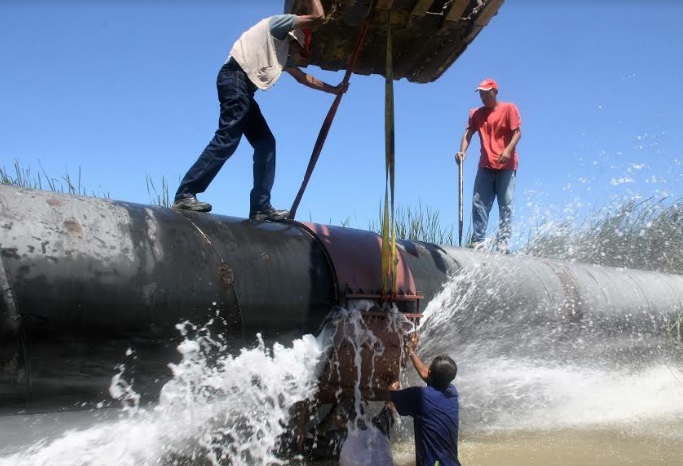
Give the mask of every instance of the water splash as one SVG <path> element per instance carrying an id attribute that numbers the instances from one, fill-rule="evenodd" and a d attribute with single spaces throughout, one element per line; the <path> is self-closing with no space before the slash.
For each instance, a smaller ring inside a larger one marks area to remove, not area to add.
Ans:
<path id="1" fill-rule="evenodd" d="M 309 334 L 293 342 L 291 349 L 276 343 L 270 351 L 259 336 L 255 349 L 243 349 L 236 357 L 220 351 L 223 346 L 204 329 L 185 323 L 178 327 L 185 338 L 178 348 L 182 355 L 182 362 L 170 366 L 175 377 L 164 386 L 157 406 L 147 408 L 139 406 L 132 385 L 125 380 L 125 370 L 122 366 L 112 380 L 111 393 L 123 403 L 119 418 L 68 432 L 52 442 L 41 441 L 19 453 L 0 459 L 0 465 L 137 466 L 167 464 L 171 465 L 198 464 L 285 464 L 276 454 L 278 437 L 285 430 L 290 408 L 295 402 L 313 395 L 319 360 L 324 348 L 324 335 L 318 340 Z"/>
<path id="2" fill-rule="evenodd" d="M 682 429 L 672 431 L 669 424 L 683 417 L 683 375 L 680 352 L 662 330 L 662 326 L 635 318 L 616 331 L 608 319 L 603 322 L 593 321 L 579 327 L 560 322 L 555 307 L 492 307 L 482 298 L 504 295 L 507 302 L 514 302 L 514 292 L 506 288 L 503 278 L 509 271 L 502 269 L 492 270 L 482 267 L 454 277 L 427 307 L 421 329 L 421 351 L 430 356 L 440 353 L 450 354 L 460 364 L 457 382 L 461 395 L 461 428 L 467 431 L 502 431 L 589 428 L 607 425 L 631 432 L 636 424 L 649 426 L 649 434 L 672 436 L 683 440 Z M 650 316 L 653 322 L 663 320 L 656 316 Z"/>
<path id="3" fill-rule="evenodd" d="M 187 321 L 176 326 L 183 339 L 176 349 L 182 356 L 180 363 L 168 365 L 174 377 L 164 385 L 154 406 L 144 406 L 125 365 L 119 365 L 110 385 L 110 394 L 121 406 L 115 415 L 101 416 L 103 410 L 94 412 L 87 422 L 75 422 L 79 426 L 52 440 L 46 438 L 17 453 L 0 458 L 0 466 L 49 465 L 87 466 L 170 465 L 289 465 L 293 455 L 282 442 L 291 424 L 296 405 L 306 399 L 315 407 L 316 392 L 323 368 L 330 360 L 332 341 L 351 349 L 356 365 L 353 388 L 354 396 L 346 429 L 355 434 L 359 425 L 371 425 L 373 410 L 361 403 L 361 392 L 368 388 L 363 384 L 374 378 L 376 362 L 385 356 L 385 344 L 374 331 L 393 333 L 398 340 L 412 323 L 394 308 L 387 309 L 381 325 L 369 325 L 362 312 L 370 310 L 372 303 L 358 302 L 349 311 L 338 307 L 318 336 L 306 335 L 292 343 L 291 348 L 276 344 L 269 350 L 259 334 L 254 349 L 244 348 L 236 355 L 231 354 L 223 337 L 210 334 L 211 322 L 199 327 Z M 134 356 L 134 349 L 128 349 L 126 356 Z M 368 350 L 373 356 L 367 359 Z"/>

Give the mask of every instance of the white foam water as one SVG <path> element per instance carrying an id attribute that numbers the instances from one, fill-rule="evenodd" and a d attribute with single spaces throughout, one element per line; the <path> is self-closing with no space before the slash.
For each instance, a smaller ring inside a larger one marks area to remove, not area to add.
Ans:
<path id="1" fill-rule="evenodd" d="M 264 464 L 283 464 L 276 451 L 278 437 L 286 428 L 290 406 L 314 393 L 320 356 L 324 347 L 324 335 L 317 339 L 307 334 L 289 347 L 276 344 L 269 350 L 259 337 L 255 348 L 241 350 L 237 357 L 224 353 L 214 359 L 209 358 L 219 344 L 207 333 L 199 332 L 201 336 L 185 339 L 178 348 L 182 355 L 182 362 L 171 366 L 174 378 L 164 386 L 157 405 L 150 407 L 140 407 L 133 385 L 126 381 L 123 367 L 113 378 L 110 393 L 123 402 L 119 418 L 71 430 L 50 442 L 40 441 L 23 450 L 0 459 L 1 466 L 127 466 L 201 464 L 221 465 Z M 178 328 L 187 336 L 186 329 L 192 325 L 186 322 Z"/>
<path id="2" fill-rule="evenodd" d="M 508 322 L 494 322 L 501 326 L 494 332 L 481 331 L 485 323 L 457 313 L 482 312 L 474 306 L 467 305 L 468 300 L 474 299 L 472 284 L 477 277 L 458 276 L 451 280 L 440 294 L 428 305 L 421 328 L 421 351 L 426 354 L 447 353 L 458 362 L 459 372 L 456 380 L 461 396 L 461 429 L 468 431 L 497 432 L 526 430 L 539 431 L 558 429 L 592 429 L 604 426 L 630 432 L 636 424 L 653 430 L 647 434 L 672 436 L 683 440 L 683 430 L 658 429 L 683 418 L 683 365 L 672 341 L 665 336 L 638 335 L 638 343 L 647 349 L 640 358 L 612 360 L 616 352 L 603 350 L 616 345 L 599 332 L 582 331 L 579 342 L 554 328 L 533 325 L 534 320 L 512 319 Z M 619 344 L 627 345 L 631 340 L 619 340 Z M 540 348 L 536 355 L 528 348 Z M 523 335 L 522 340 L 515 342 L 519 335 Z"/>
<path id="3" fill-rule="evenodd" d="M 315 398 L 317 384 L 329 346 L 339 328 L 344 328 L 343 338 L 349 341 L 356 354 L 355 363 L 360 365 L 360 351 L 367 346 L 377 349 L 377 356 L 382 354 L 382 343 L 363 322 L 361 310 L 368 310 L 372 303 L 358 302 L 352 310 L 336 309 L 330 324 L 317 337 L 306 335 L 294 341 L 290 348 L 276 343 L 270 350 L 259 335 L 254 349 L 241 349 L 238 355 L 231 355 L 219 336 L 213 338 L 208 329 L 211 323 L 202 328 L 187 322 L 176 326 L 184 339 L 177 348 L 183 359 L 177 364 L 169 364 L 173 378 L 162 387 L 157 404 L 141 407 L 139 395 L 122 364 L 112 378 L 110 394 L 122 407 L 114 414 L 105 409 L 86 417 L 79 413 L 67 415 L 73 427 L 63 433 L 51 432 L 40 440 L 0 458 L 0 466 L 43 466 L 248 465 L 282 465 L 299 460 L 290 451 L 283 455 L 278 454 L 279 444 L 290 425 L 293 405 L 300 401 Z M 369 415 L 361 409 L 359 377 L 354 385 L 356 416 L 348 422 L 352 431 L 360 418 L 369 423 Z M 407 323 L 406 319 L 395 309 L 389 309 L 387 325 L 396 332 Z M 345 323 L 339 327 L 333 324 L 340 320 Z"/>

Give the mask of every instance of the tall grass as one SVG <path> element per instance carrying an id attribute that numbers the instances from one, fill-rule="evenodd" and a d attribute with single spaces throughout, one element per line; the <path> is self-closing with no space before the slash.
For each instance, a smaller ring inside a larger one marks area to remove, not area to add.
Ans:
<path id="1" fill-rule="evenodd" d="M 170 198 L 168 184 L 165 177 L 162 177 L 160 185 L 160 191 L 158 191 L 152 179 L 149 174 L 146 174 L 146 185 L 151 204 L 166 207 L 170 207 L 172 203 Z"/>
<path id="2" fill-rule="evenodd" d="M 4 167 L 0 167 L 0 184 L 14 186 L 31 189 L 39 189 L 49 191 L 80 195 L 89 195 L 98 197 L 109 198 L 108 192 L 102 191 L 98 192 L 92 191 L 88 193 L 86 187 L 81 184 L 82 174 L 79 166 L 77 178 L 73 179 L 68 172 L 60 178 L 50 177 L 40 165 L 40 171 L 33 173 L 30 167 L 26 168 L 22 167 L 16 160 L 12 171 Z"/>
<path id="3" fill-rule="evenodd" d="M 396 228 L 396 238 L 401 239 L 415 241 L 420 241 L 444 245 L 455 245 L 457 241 L 457 231 L 454 235 L 454 227 L 451 225 L 443 226 L 439 212 L 432 209 L 428 206 L 423 206 L 421 202 L 414 208 L 397 206 L 394 216 L 394 220 Z M 383 210 L 380 206 L 379 218 L 379 222 L 371 221 L 368 226 L 368 230 L 381 234 L 382 228 Z"/>
<path id="4" fill-rule="evenodd" d="M 669 328 L 669 334 L 670 338 L 678 344 L 683 346 L 683 312 L 678 315 Z"/>
<path id="5" fill-rule="evenodd" d="M 673 200 L 663 197 L 628 202 L 609 212 L 598 212 L 586 218 L 578 227 L 569 221 L 553 225 L 549 223 L 539 225 L 535 230 L 530 232 L 528 242 L 519 252 L 527 255 L 611 266 L 680 274 L 683 273 L 683 200 Z"/>

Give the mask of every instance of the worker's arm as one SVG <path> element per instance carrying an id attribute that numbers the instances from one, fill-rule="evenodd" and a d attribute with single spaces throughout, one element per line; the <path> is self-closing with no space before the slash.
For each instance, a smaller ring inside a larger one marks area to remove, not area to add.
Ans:
<path id="1" fill-rule="evenodd" d="M 459 164 L 466 159 L 466 152 L 469 146 L 472 137 L 474 132 L 471 128 L 467 128 L 464 133 L 461 140 L 460 147 L 459 151 L 455 155 L 455 162 Z"/>
<path id="2" fill-rule="evenodd" d="M 348 85 L 347 83 L 341 83 L 337 86 L 333 86 L 323 82 L 308 74 L 303 72 L 300 68 L 292 66 L 288 66 L 284 68 L 296 81 L 310 88 L 337 95 L 346 92 Z"/>
<path id="3" fill-rule="evenodd" d="M 400 382 L 396 380 L 388 384 L 388 389 L 379 389 L 373 390 L 373 396 L 375 400 L 388 402 L 385 404 L 391 408 L 391 409 L 395 409 L 392 402 L 390 393 L 393 391 L 396 391 L 400 389 Z"/>
<path id="4" fill-rule="evenodd" d="M 419 339 L 418 333 L 413 333 L 409 338 L 406 343 L 406 349 L 408 356 L 413 364 L 419 376 L 426 382 L 429 375 L 429 368 L 419 357 L 415 352 Z"/>
<path id="5" fill-rule="evenodd" d="M 427 382 L 429 374 L 429 368 L 419 357 L 415 352 L 419 341 L 419 335 L 416 333 L 412 333 L 405 342 L 405 350 L 417 372 L 423 381 Z M 374 390 L 375 400 L 392 401 L 391 392 L 399 389 L 400 385 L 398 381 L 391 381 L 388 386 L 389 390 Z"/>
<path id="6" fill-rule="evenodd" d="M 307 14 L 299 15 L 298 14 L 294 25 L 294 29 L 316 29 L 324 23 L 325 17 L 325 13 L 320 0 L 303 0 L 308 4 Z"/>
<path id="7" fill-rule="evenodd" d="M 521 128 L 517 128 L 517 129 L 513 131 L 513 135 L 510 142 L 498 158 L 498 162 L 502 164 L 506 162 L 511 158 L 517 144 L 521 138 Z"/>

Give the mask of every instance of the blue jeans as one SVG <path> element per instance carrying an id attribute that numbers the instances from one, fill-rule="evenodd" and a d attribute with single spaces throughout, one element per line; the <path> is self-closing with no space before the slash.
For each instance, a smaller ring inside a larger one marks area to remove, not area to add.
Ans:
<path id="1" fill-rule="evenodd" d="M 234 59 L 230 59 L 220 70 L 217 80 L 217 86 L 220 109 L 218 128 L 214 136 L 197 160 L 188 171 L 181 182 L 175 196 L 175 200 L 190 197 L 205 191 L 224 164 L 235 152 L 243 134 L 254 149 L 253 160 L 253 188 L 250 195 L 250 212 L 264 210 L 270 207 L 271 190 L 274 182 L 276 149 L 274 137 L 268 126 L 254 97 L 255 87 Z"/>
<path id="2" fill-rule="evenodd" d="M 515 170 L 498 170 L 483 168 L 479 168 L 475 179 L 472 210 L 473 231 L 471 243 L 480 242 L 485 239 L 489 216 L 494 200 L 497 199 L 499 210 L 499 226 L 496 243 L 500 245 L 507 245 L 511 232 L 512 207 L 516 172 Z"/>

